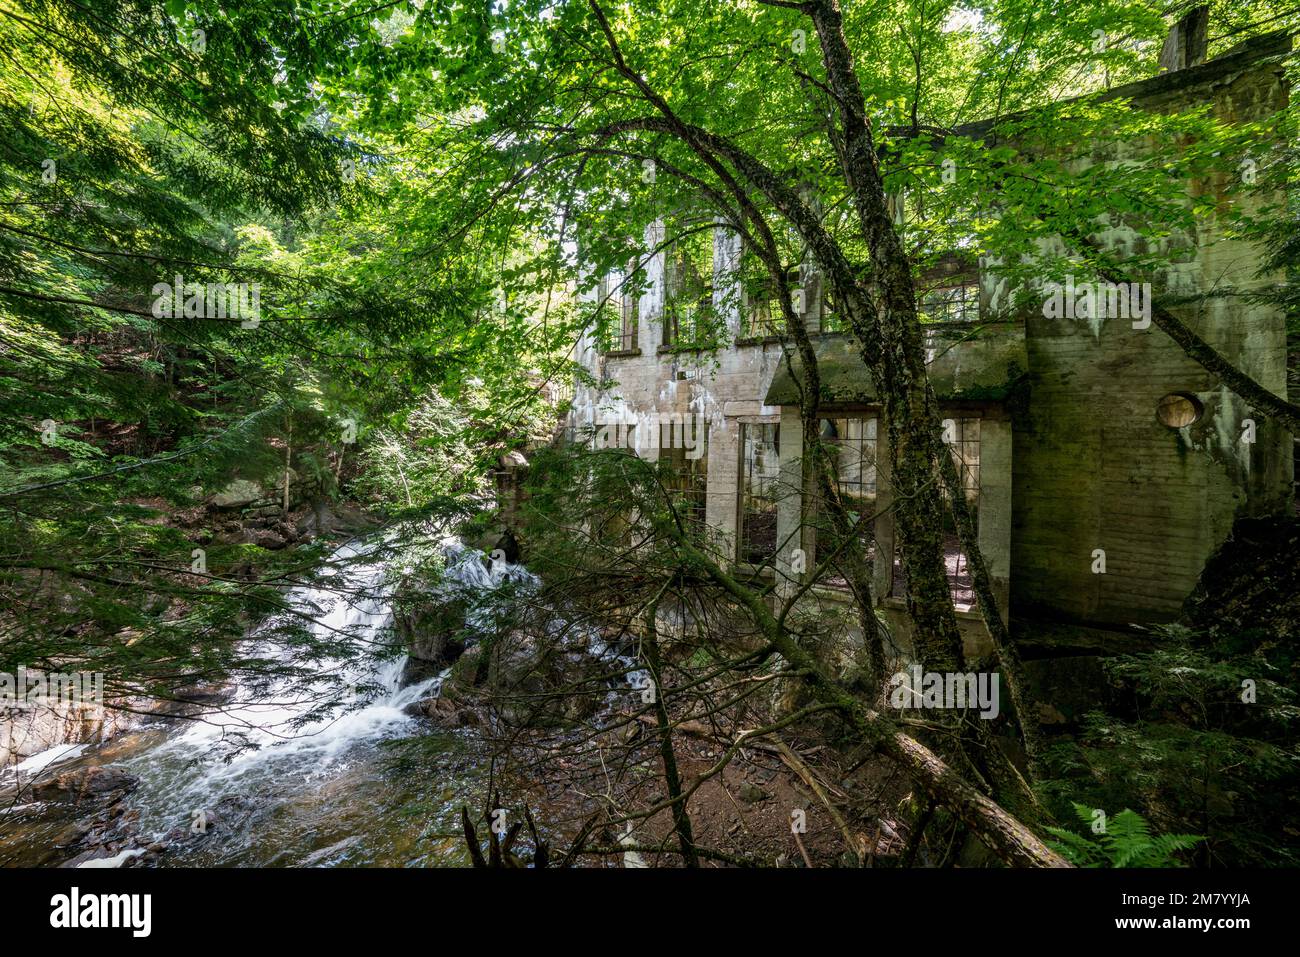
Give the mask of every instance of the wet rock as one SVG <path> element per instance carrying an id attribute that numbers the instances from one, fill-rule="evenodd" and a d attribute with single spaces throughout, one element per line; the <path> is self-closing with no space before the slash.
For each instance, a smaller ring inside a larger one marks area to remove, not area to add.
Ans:
<path id="1" fill-rule="evenodd" d="M 602 677 L 611 667 L 583 652 L 564 650 L 553 642 L 515 631 L 495 647 L 489 661 L 488 685 L 503 718 L 509 724 L 542 727 L 560 726 L 588 717 L 598 709 L 606 688 Z"/>
<path id="2" fill-rule="evenodd" d="M 413 717 L 425 717 L 436 720 L 442 720 L 449 716 L 454 716 L 455 705 L 444 699 L 435 697 L 413 702 L 405 706 L 403 712 Z"/>
<path id="3" fill-rule="evenodd" d="M 298 536 L 307 537 L 330 533 L 340 522 L 327 499 L 318 498 L 311 503 L 311 509 L 296 522 L 295 532 Z"/>
<path id="4" fill-rule="evenodd" d="M 403 687 L 435 676 L 457 661 L 465 651 L 468 643 L 467 618 L 469 603 L 466 596 L 457 592 L 423 591 L 408 584 L 398 589 L 393 601 L 394 630 L 407 649 L 409 657 L 400 680 Z"/>
<path id="5" fill-rule="evenodd" d="M 129 807 L 123 799 L 139 785 L 138 778 L 114 766 L 93 766 L 79 768 L 33 783 L 31 795 L 35 800 L 67 802 L 74 806 L 87 808 L 86 815 L 70 823 L 54 836 L 52 844 L 67 856 L 62 866 L 77 866 L 88 861 L 112 861 L 91 866 L 137 866 L 144 850 L 112 860 L 135 846 L 139 829 L 141 811 Z"/>
<path id="6" fill-rule="evenodd" d="M 518 537 L 519 530 L 497 522 L 485 525 L 473 524 L 462 527 L 459 531 L 460 536 L 468 546 L 489 556 L 498 551 L 503 553 L 505 560 L 511 563 L 518 563 L 523 559 L 524 548 Z"/>
<path id="7" fill-rule="evenodd" d="M 611 690 L 628 688 L 617 663 L 600 659 L 582 637 L 571 634 L 541 637 L 517 630 L 473 645 L 454 663 L 440 690 L 440 697 L 478 710 L 482 715 L 490 711 L 509 725 L 556 728 L 587 720 L 601 708 Z"/>
<path id="8" fill-rule="evenodd" d="M 344 503 L 340 503 L 335 506 L 335 525 L 338 530 L 349 532 L 361 532 L 370 530 L 381 524 L 375 517 L 359 508 Z"/>
<path id="9" fill-rule="evenodd" d="M 412 703 L 404 709 L 407 714 L 418 717 L 425 717 L 444 727 L 457 728 L 483 726 L 487 723 L 485 715 L 478 709 L 441 696 Z"/>
<path id="10" fill-rule="evenodd" d="M 151 863 L 158 855 L 146 848 L 132 846 L 127 842 L 104 845 L 84 850 L 60 866 L 67 868 L 82 868 L 86 867 L 109 868 L 141 867 L 143 862 Z"/>
<path id="11" fill-rule="evenodd" d="M 32 795 L 40 800 L 63 798 L 79 803 L 88 800 L 99 802 L 117 800 L 134 790 L 139 784 L 138 778 L 117 767 L 106 766 L 80 768 L 60 774 L 53 778 L 33 783 Z"/>
<path id="12" fill-rule="evenodd" d="M 161 844 L 170 850 L 197 847 L 214 839 L 213 835 L 235 830 L 252 812 L 253 803 L 248 797 L 237 795 L 226 795 L 210 805 L 191 808 L 177 816 L 182 818 L 182 822 L 165 833 Z"/>
<path id="13" fill-rule="evenodd" d="M 499 552 L 504 556 L 505 561 L 512 563 L 518 563 L 522 556 L 520 544 L 512 530 L 507 529 L 490 543 L 490 547 L 484 550 L 490 555 Z"/>

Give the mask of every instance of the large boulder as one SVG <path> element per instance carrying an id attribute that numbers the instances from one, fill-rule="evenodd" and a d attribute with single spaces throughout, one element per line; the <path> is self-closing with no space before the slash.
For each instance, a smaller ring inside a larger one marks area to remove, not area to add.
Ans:
<path id="1" fill-rule="evenodd" d="M 284 535 L 273 529 L 253 529 L 248 531 L 247 538 L 253 544 L 266 550 L 282 550 L 290 543 Z"/>
<path id="2" fill-rule="evenodd" d="M 609 690 L 619 684 L 619 680 L 606 678 L 617 667 L 592 655 L 585 645 L 542 637 L 517 630 L 488 643 L 477 653 L 481 657 L 475 667 L 453 672 L 453 678 L 471 674 L 480 681 L 482 691 L 506 723 L 513 726 L 556 727 L 583 720 L 595 713 Z"/>
<path id="3" fill-rule="evenodd" d="M 394 599 L 394 630 L 407 649 L 409 656 L 400 681 L 403 686 L 423 681 L 440 673 L 457 660 L 465 650 L 468 638 L 466 616 L 469 605 L 464 596 L 454 592 L 420 594 L 400 588 Z"/>
<path id="4" fill-rule="evenodd" d="M 415 702 L 405 707 L 406 714 L 417 717 L 425 717 L 445 728 L 485 727 L 489 725 L 485 710 L 472 704 L 466 704 L 450 696 L 441 695 Z"/>
<path id="5" fill-rule="evenodd" d="M 334 525 L 337 530 L 352 533 L 360 533 L 372 530 L 378 527 L 382 523 L 376 516 L 357 507 L 344 502 L 340 502 L 333 505 Z"/>
<path id="6" fill-rule="evenodd" d="M 311 508 L 296 524 L 295 533 L 302 537 L 312 537 L 316 535 L 328 534 L 339 524 L 339 520 L 328 500 L 322 497 L 312 501 Z"/>
<path id="7" fill-rule="evenodd" d="M 258 483 L 243 479 L 235 479 L 222 490 L 212 497 L 211 503 L 214 508 L 221 510 L 243 508 L 269 499 L 268 494 Z"/>
<path id="8" fill-rule="evenodd" d="M 38 799 L 66 798 L 78 803 L 89 800 L 108 804 L 133 791 L 139 784 L 139 779 L 122 769 L 110 766 L 89 766 L 75 769 L 38 782 L 32 786 L 32 795 Z"/>

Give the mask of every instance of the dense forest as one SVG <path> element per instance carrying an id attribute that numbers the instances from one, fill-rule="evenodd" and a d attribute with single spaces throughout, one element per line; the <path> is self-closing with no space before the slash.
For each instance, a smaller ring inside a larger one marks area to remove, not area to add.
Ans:
<path id="1" fill-rule="evenodd" d="M 1300 422 L 1300 131 L 1289 95 L 1300 7 L 1278 0 L 1052 0 L 0 0 L 0 864 L 12 866 L 421 866 L 498 868 L 1207 868 L 1299 865 L 1300 514 L 1294 481 Z"/>

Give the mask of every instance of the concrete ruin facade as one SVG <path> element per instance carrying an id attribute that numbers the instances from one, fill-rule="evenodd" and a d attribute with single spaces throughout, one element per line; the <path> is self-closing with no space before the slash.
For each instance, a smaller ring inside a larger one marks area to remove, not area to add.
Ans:
<path id="1" fill-rule="evenodd" d="M 933 281 L 924 327 L 930 378 L 978 520 L 979 540 L 1004 612 L 1016 628 L 1031 621 L 1037 634 L 1059 624 L 1084 648 L 1084 635 L 1173 620 L 1237 517 L 1284 514 L 1294 507 L 1292 436 L 1222 386 L 1163 332 L 1124 316 L 1083 320 L 1015 306 L 1009 288 L 982 257 L 952 260 Z M 577 387 L 571 422 L 578 429 L 665 413 L 699 416 L 708 429 L 705 450 L 686 481 L 714 541 L 742 569 L 795 581 L 816 549 L 816 532 L 804 522 L 797 386 L 786 356 L 793 347 L 758 327 L 740 284 L 742 253 L 739 237 L 721 225 L 713 229 L 711 295 L 725 345 L 714 352 L 681 347 L 676 340 L 675 287 L 682 286 L 661 224 L 645 235 L 641 294 L 621 292 L 618 276 L 583 294 L 615 313 L 615 335 L 600 343 L 593 333 L 578 344 L 577 359 L 603 387 Z M 885 425 L 852 338 L 837 328 L 813 270 L 804 272 L 797 304 L 813 334 L 823 383 L 823 433 L 839 445 L 874 540 L 874 594 L 881 614 L 906 641 L 905 588 L 894 554 Z M 1291 39 L 1273 35 L 1206 63 L 1182 53 L 1167 73 L 1108 93 L 1147 111 L 1170 111 L 1203 104 L 1224 121 L 1247 122 L 1271 115 L 1287 103 L 1282 63 Z M 1173 310 L 1204 340 L 1269 390 L 1286 395 L 1287 339 L 1283 312 L 1236 296 L 1205 297 L 1195 306 Z M 1280 278 L 1260 274 L 1261 251 L 1208 223 L 1194 239 L 1195 255 L 1153 277 L 1156 291 L 1192 295 L 1229 287 L 1243 294 Z M 959 551 L 949 558 L 955 603 L 972 652 L 986 647 L 987 634 L 966 587 Z M 1116 228 L 1106 242 L 1129 249 L 1134 238 Z"/>

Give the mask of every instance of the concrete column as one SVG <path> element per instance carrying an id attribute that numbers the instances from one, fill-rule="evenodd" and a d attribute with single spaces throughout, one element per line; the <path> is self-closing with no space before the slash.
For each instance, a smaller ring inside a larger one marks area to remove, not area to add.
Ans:
<path id="1" fill-rule="evenodd" d="M 777 543 L 778 553 L 775 565 L 778 577 L 777 598 L 788 597 L 797 586 L 797 580 L 801 577 L 791 570 L 796 549 L 804 549 L 805 564 L 811 551 L 811 541 L 805 541 L 800 533 L 803 495 L 802 480 L 802 429 L 798 407 L 783 407 L 781 411 L 780 430 L 780 486 L 777 513 Z"/>
<path id="2" fill-rule="evenodd" d="M 874 601 L 879 605 L 889 596 L 892 582 L 895 535 L 893 515 L 890 510 L 892 502 L 892 479 L 891 454 L 888 445 L 888 431 L 884 414 L 879 414 L 877 425 L 877 449 L 876 460 L 877 480 L 876 517 L 874 521 L 874 532 L 876 551 L 872 585 Z"/>
<path id="3" fill-rule="evenodd" d="M 980 550 L 986 562 L 1004 623 L 1008 620 L 1009 581 L 1011 562 L 1012 488 L 1012 429 L 1009 419 L 983 417 L 980 426 L 980 484 L 978 530 Z"/>
<path id="4" fill-rule="evenodd" d="M 715 312 L 723 319 L 729 341 L 739 337 L 742 328 L 740 275 L 742 244 L 740 235 L 732 230 L 723 226 L 716 226 L 713 232 L 713 292 L 712 301 Z"/>
<path id="5" fill-rule="evenodd" d="M 662 321 L 664 309 L 666 282 L 665 275 L 666 259 L 664 250 L 653 251 L 663 241 L 665 230 L 662 222 L 656 221 L 646 228 L 644 242 L 645 250 L 643 254 L 646 279 L 644 289 L 638 304 L 639 321 L 638 326 L 638 346 L 644 355 L 654 356 L 663 341 Z"/>
<path id="6" fill-rule="evenodd" d="M 737 553 L 738 529 L 738 502 L 740 479 L 739 423 L 736 418 L 718 416 L 710 422 L 708 446 L 708 475 L 706 499 L 706 520 L 715 547 L 728 562 L 734 561 Z"/>

